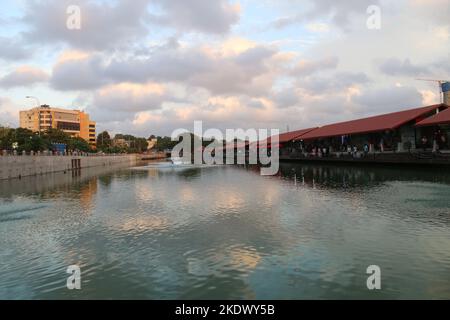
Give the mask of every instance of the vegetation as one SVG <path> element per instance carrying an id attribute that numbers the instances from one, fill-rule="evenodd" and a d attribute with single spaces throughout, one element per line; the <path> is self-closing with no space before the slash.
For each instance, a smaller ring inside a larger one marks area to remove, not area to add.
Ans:
<path id="1" fill-rule="evenodd" d="M 109 133 L 106 131 L 104 131 L 97 135 L 97 149 L 104 152 L 110 148 L 112 147 L 112 142 Z"/>
<path id="2" fill-rule="evenodd" d="M 93 151 L 87 142 L 80 138 L 75 138 L 58 129 L 51 129 L 40 134 L 34 133 L 30 130 L 22 128 L 13 129 L 11 128 L 4 128 L 0 127 L 0 149 L 11 151 L 15 150 L 20 153 L 24 151 L 28 152 L 33 151 L 55 150 L 54 144 L 66 144 L 66 151 L 74 151 L 91 152 Z"/>
<path id="3" fill-rule="evenodd" d="M 148 146 L 148 142 L 146 138 L 136 137 L 132 135 L 122 134 L 117 134 L 113 140 L 106 130 L 97 135 L 97 148 L 95 151 L 84 139 L 77 137 L 72 137 L 63 131 L 58 129 L 51 129 L 45 132 L 40 133 L 35 133 L 27 129 L 19 128 L 15 129 L 0 127 L 0 150 L 16 151 L 20 153 L 24 151 L 28 152 L 33 151 L 56 150 L 55 144 L 66 144 L 66 151 L 96 152 L 111 153 L 142 153 L 147 151 Z M 158 139 L 154 149 L 155 151 L 164 151 L 171 150 L 181 141 L 182 137 L 181 135 L 179 141 L 172 141 L 171 137 L 163 136 L 165 137 L 151 135 L 149 139 Z M 201 139 L 191 134 L 192 148 L 195 140 Z M 204 147 L 212 142 L 204 140 L 200 142 Z"/>
<path id="4" fill-rule="evenodd" d="M 157 139 L 157 143 L 155 147 L 156 150 L 159 151 L 172 150 L 182 139 L 184 135 L 180 135 L 178 141 L 173 141 L 172 142 L 171 137 L 159 137 L 161 136 L 156 137 Z M 201 139 L 201 138 L 191 133 L 187 134 L 191 136 L 191 148 L 194 148 L 195 141 L 197 140 L 197 143 L 199 143 L 204 147 L 205 147 L 211 144 L 214 140 Z M 155 136 L 151 136 L 150 138 L 154 137 Z"/>
<path id="5" fill-rule="evenodd" d="M 147 151 L 148 144 L 147 139 L 143 138 L 136 137 L 131 135 L 117 134 L 112 140 L 110 135 L 106 130 L 98 135 L 97 140 L 97 149 L 102 152 L 107 153 L 142 153 Z"/>
<path id="6" fill-rule="evenodd" d="M 156 151 L 160 151 L 171 150 L 179 143 L 177 141 L 173 141 L 172 142 L 171 137 L 163 137 L 159 136 L 155 138 L 157 138 L 157 142 L 154 148 L 155 148 Z"/>

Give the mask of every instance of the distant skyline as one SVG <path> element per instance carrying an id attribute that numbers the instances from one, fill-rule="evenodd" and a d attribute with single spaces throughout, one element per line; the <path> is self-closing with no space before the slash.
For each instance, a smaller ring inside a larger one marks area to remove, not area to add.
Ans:
<path id="1" fill-rule="evenodd" d="M 29 95 L 38 97 L 41 103 L 56 107 L 85 110 L 97 124 L 97 132 L 128 133 L 140 136 L 169 135 L 176 128 L 191 129 L 195 120 L 203 120 L 205 128 L 278 128 L 283 131 L 288 127 L 292 130 L 432 104 L 439 102 L 437 84 L 415 80 L 419 78 L 450 79 L 450 56 L 449 27 L 450 0 L 401 0 L 397 1 L 365 0 L 334 1 L 330 0 L 244 0 L 238 1 L 216 0 L 59 0 L 23 1 L 3 0 L 0 18 L 0 125 L 18 126 L 19 110 L 33 108 L 37 102 L 24 98 Z M 81 30 L 67 29 L 67 7 L 77 5 L 81 11 Z M 381 10 L 381 29 L 370 30 L 367 26 L 367 8 L 373 4 Z"/>

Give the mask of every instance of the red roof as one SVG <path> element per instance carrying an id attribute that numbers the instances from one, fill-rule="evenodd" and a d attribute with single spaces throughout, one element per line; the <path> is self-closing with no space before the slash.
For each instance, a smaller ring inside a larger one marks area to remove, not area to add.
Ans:
<path id="1" fill-rule="evenodd" d="M 294 131 L 285 133 L 279 135 L 279 142 L 282 143 L 288 142 L 299 138 L 308 133 L 316 129 L 317 129 L 317 127 L 315 128 L 311 128 Z M 270 144 L 271 139 L 270 136 L 268 140 Z"/>
<path id="2" fill-rule="evenodd" d="M 244 148 L 250 143 L 247 141 L 232 141 L 230 142 L 226 142 L 224 149 L 239 149 Z"/>
<path id="3" fill-rule="evenodd" d="M 284 143 L 297 139 L 301 137 L 305 134 L 317 129 L 317 127 L 315 128 L 311 128 L 298 130 L 289 132 L 283 133 L 279 135 L 279 144 Z M 258 142 L 258 147 L 262 146 L 263 147 L 270 145 L 271 141 L 271 137 L 270 137 L 266 139 Z M 256 143 L 255 141 L 252 145 L 253 145 L 257 144 Z"/>
<path id="4" fill-rule="evenodd" d="M 418 125 L 416 126 L 426 126 L 442 124 L 449 124 L 450 122 L 450 108 L 442 111 L 435 115 L 425 119 L 416 124 Z"/>
<path id="5" fill-rule="evenodd" d="M 345 135 L 368 133 L 373 132 L 389 130 L 393 130 L 434 110 L 445 105 L 437 104 L 439 105 L 434 105 L 412 109 L 376 116 L 360 119 L 327 125 L 307 133 L 301 137 L 304 140 Z"/>

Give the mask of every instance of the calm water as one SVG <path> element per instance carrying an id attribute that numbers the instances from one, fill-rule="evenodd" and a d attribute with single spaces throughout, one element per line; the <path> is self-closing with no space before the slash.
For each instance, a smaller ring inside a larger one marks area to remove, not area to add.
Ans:
<path id="1" fill-rule="evenodd" d="M 412 168 L 360 167 L 284 164 L 278 177 L 261 177 L 256 169 L 230 166 L 198 169 L 170 170 L 146 169 L 142 170 L 84 171 L 76 177 L 60 174 L 0 183 L 0 299 L 70 299 L 74 298 L 203 299 L 298 299 L 355 298 L 374 299 L 397 298 L 450 298 L 450 174 L 444 170 L 425 171 Z M 66 267 L 75 264 L 80 265 L 82 273 L 82 291 L 69 291 L 66 287 Z M 382 273 L 382 290 L 370 292 L 366 286 L 366 268 L 370 265 L 379 265 Z"/>

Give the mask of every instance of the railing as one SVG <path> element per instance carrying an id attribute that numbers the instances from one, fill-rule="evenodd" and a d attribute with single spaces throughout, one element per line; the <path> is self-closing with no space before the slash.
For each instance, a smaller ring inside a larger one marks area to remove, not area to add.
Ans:
<path id="1" fill-rule="evenodd" d="M 450 161 L 450 153 L 444 153 L 440 151 L 431 152 L 423 152 L 416 150 L 417 151 L 396 152 L 392 151 L 378 152 L 365 152 L 361 151 L 349 152 L 333 152 L 325 154 L 326 153 L 316 153 L 300 152 L 280 153 L 280 158 L 291 159 L 309 159 L 313 160 L 315 159 L 352 160 L 381 160 L 379 161 L 392 159 L 405 160 L 431 160 Z"/>
<path id="2" fill-rule="evenodd" d="M 35 151 L 26 152 L 24 151 L 22 152 L 6 150 L 2 150 L 4 151 L 0 151 L 0 157 L 5 156 L 67 156 L 90 157 L 94 157 L 117 156 L 128 156 L 133 154 L 115 154 L 117 153 L 110 154 L 96 153 L 76 152 L 61 152 L 48 150 L 44 151 L 40 151 L 34 152 Z"/>

